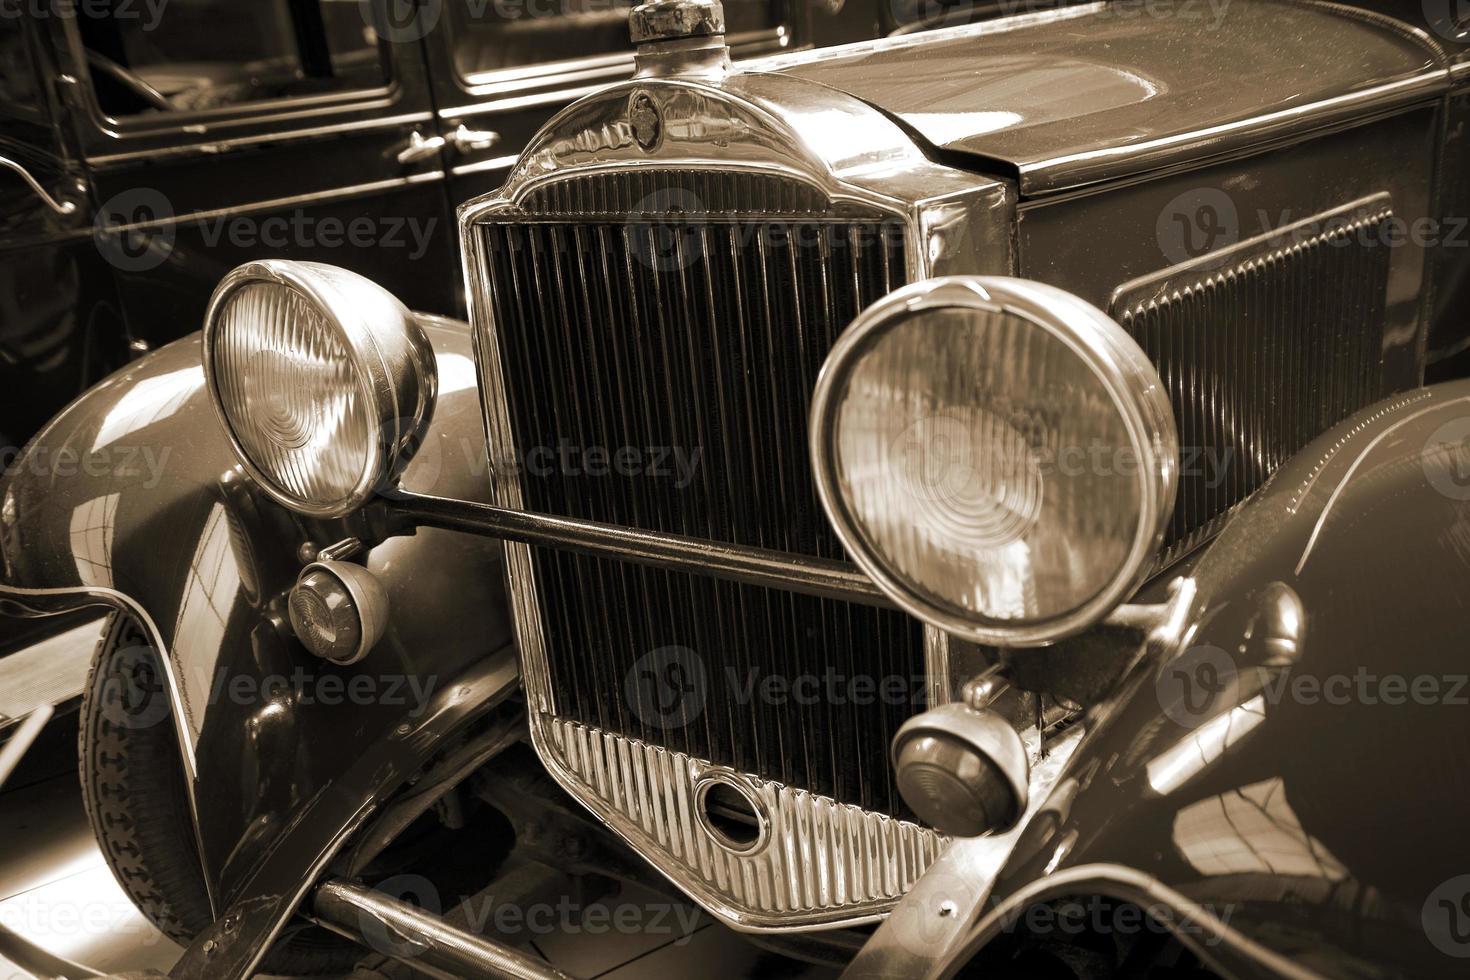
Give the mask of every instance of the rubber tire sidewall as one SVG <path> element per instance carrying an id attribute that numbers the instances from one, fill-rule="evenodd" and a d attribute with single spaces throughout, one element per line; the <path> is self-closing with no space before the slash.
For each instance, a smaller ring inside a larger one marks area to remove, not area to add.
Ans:
<path id="1" fill-rule="evenodd" d="M 169 692 L 158 654 L 135 619 L 118 613 L 110 616 L 94 654 L 82 698 L 79 727 L 79 769 L 84 805 L 99 846 L 117 881 L 145 917 L 167 937 L 186 948 L 213 923 L 213 914 L 198 855 L 197 838 Z M 344 973 L 364 954 L 358 946 L 316 929 L 275 944 L 260 965 L 259 972 L 287 976 Z"/>

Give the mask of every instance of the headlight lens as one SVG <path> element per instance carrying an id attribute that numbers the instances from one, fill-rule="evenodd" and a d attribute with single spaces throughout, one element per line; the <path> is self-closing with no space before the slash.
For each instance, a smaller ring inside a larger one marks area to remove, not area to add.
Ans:
<path id="1" fill-rule="evenodd" d="M 1139 347 L 1106 315 L 1061 290 L 1018 279 L 937 279 L 899 290 L 860 316 L 835 348 L 823 371 L 813 409 L 813 454 L 823 501 L 848 551 L 900 605 L 941 628 L 979 642 L 1019 645 L 1048 643 L 1092 624 L 1137 586 L 1158 546 L 1173 499 L 1177 439 L 1162 385 Z"/>
<path id="2" fill-rule="evenodd" d="M 225 278 L 212 299 L 204 330 L 205 366 L 215 404 L 244 466 L 268 493 L 288 507 L 310 516 L 337 517 L 353 511 L 402 468 L 431 410 L 436 386 L 432 349 L 414 318 L 393 296 L 370 281 L 344 270 L 318 264 L 269 261 L 244 265 Z"/>

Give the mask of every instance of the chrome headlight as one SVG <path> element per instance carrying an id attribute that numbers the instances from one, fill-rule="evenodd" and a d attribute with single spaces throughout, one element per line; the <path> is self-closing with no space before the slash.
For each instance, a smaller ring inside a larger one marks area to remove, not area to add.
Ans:
<path id="1" fill-rule="evenodd" d="M 267 493 L 289 509 L 314 517 L 340 517 L 356 509 L 402 469 L 430 416 L 437 385 L 433 349 L 413 316 L 392 294 L 360 275 L 323 264 L 274 260 L 248 263 L 229 273 L 213 293 L 203 328 L 204 367 L 212 398 L 243 466 Z"/>
<path id="2" fill-rule="evenodd" d="M 1138 345 L 1107 315 L 1065 291 L 1022 279 L 968 277 L 929 280 L 896 291 L 862 313 L 836 344 L 821 372 L 812 409 L 811 448 L 821 502 L 850 555 L 898 605 L 926 621 L 963 638 L 1000 645 L 1043 645 L 1079 631 L 1101 618 L 1138 587 L 1157 551 L 1174 499 L 1178 450 L 1173 416 L 1161 381 Z"/>

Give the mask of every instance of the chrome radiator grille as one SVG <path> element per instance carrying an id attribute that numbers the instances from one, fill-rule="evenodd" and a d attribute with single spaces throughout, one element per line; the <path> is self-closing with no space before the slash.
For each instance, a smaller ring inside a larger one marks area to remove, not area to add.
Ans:
<path id="1" fill-rule="evenodd" d="M 1161 562 L 1183 553 L 1214 532 L 1227 512 L 1265 482 L 1270 473 L 1312 439 L 1355 410 L 1384 396 L 1381 363 L 1390 252 L 1385 224 L 1393 214 L 1386 194 L 1317 216 L 1181 268 L 1125 286 L 1114 297 L 1111 312 L 1143 348 L 1158 369 L 1173 405 L 1182 453 L 1178 495 Z"/>
<path id="2" fill-rule="evenodd" d="M 476 230 L 486 271 L 515 458 L 524 509 L 826 558 L 844 557 L 815 497 L 806 450 L 808 400 L 826 352 L 859 310 L 906 280 L 903 225 L 875 213 L 834 216 L 807 186 L 757 174 L 722 180 L 654 173 L 613 181 L 597 178 L 551 184 L 522 202 L 530 216 L 483 223 Z M 885 759 L 890 737 L 902 721 L 924 705 L 922 628 L 901 614 L 544 549 L 530 554 L 555 716 L 883 813 L 904 813 Z M 680 678 L 704 685 L 695 709 L 671 724 L 636 681 L 651 657 L 673 649 Z M 788 682 L 803 675 L 845 684 L 855 678 L 901 678 L 903 696 L 765 698 L 759 686 L 770 676 Z M 759 202 L 757 215 L 733 212 L 736 201 Z"/>

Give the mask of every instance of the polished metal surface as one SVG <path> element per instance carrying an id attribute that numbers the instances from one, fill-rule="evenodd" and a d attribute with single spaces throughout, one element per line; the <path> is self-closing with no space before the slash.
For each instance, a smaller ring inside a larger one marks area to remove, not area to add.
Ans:
<path id="1" fill-rule="evenodd" d="M 1029 765 L 1023 741 L 1011 722 L 994 711 L 956 702 L 931 709 L 910 719 L 894 737 L 892 752 L 899 785 L 911 807 L 927 824 L 956 837 L 973 837 L 1010 830 L 1028 806 Z"/>
<path id="2" fill-rule="evenodd" d="M 655 194 L 662 189 L 676 203 L 696 197 L 703 212 L 748 212 L 756 221 L 865 220 L 886 216 L 903 224 L 903 279 L 942 269 L 1010 269 L 1009 237 L 1000 219 L 1012 202 L 1006 185 L 934 164 L 894 124 L 861 103 L 817 86 L 777 76 L 730 76 L 637 81 L 605 90 L 568 109 L 531 144 L 498 194 L 462 210 L 470 302 L 478 338 L 492 460 L 519 459 L 507 392 L 508 351 L 489 291 L 491 227 L 561 221 L 569 224 L 613 221 L 620 230 L 640 214 L 667 218 L 669 204 Z M 564 617 L 565 590 L 550 588 L 530 548 L 513 543 L 507 550 L 529 697 L 533 740 L 552 774 L 586 805 L 606 814 L 609 824 L 680 885 L 702 888 L 679 854 L 608 804 L 602 794 L 569 769 L 548 734 L 552 725 L 569 723 L 547 646 L 545 603 Z M 801 928 L 813 921 L 836 925 L 845 921 L 840 908 L 788 912 L 775 919 L 759 908 L 739 909 L 712 895 L 705 907 L 739 928 Z M 496 467 L 497 504 L 513 512 L 527 509 L 525 489 L 513 466 Z M 886 735 L 874 745 L 875 784 L 887 782 Z M 668 747 L 695 759 L 707 759 L 685 732 Z M 799 771 L 809 760 L 788 754 L 770 754 L 771 766 Z M 621 678 L 623 667 L 597 659 L 589 668 Z M 689 559 L 704 561 L 708 547 L 685 545 Z M 852 913 L 862 920 L 876 913 L 866 904 Z M 792 726 L 799 716 L 787 711 L 779 723 Z M 777 363 L 766 370 L 790 371 L 792 365 Z M 765 768 L 760 763 L 741 767 L 745 773 Z M 576 286 L 563 290 L 570 299 L 580 293 Z M 747 737 L 744 752 L 761 746 Z M 758 651 L 770 642 L 743 646 Z M 785 533 L 773 525 L 773 541 Z"/>
<path id="3" fill-rule="evenodd" d="M 867 309 L 847 330 L 829 354 L 811 402 L 810 451 L 821 501 L 848 553 L 898 605 L 924 621 L 976 642 L 1012 646 L 1043 645 L 1079 632 L 1101 620 L 1139 587 L 1152 569 L 1172 509 L 1178 479 L 1179 439 L 1165 387 L 1143 350 L 1106 314 L 1064 291 L 1037 282 L 1001 277 L 943 277 L 912 284 Z M 1140 517 L 1127 555 L 1106 587 L 1068 614 L 1036 622 L 995 622 L 961 615 L 936 603 L 891 568 L 885 555 L 877 554 L 851 516 L 839 482 L 834 443 L 835 416 L 851 371 L 877 339 L 915 314 L 954 307 L 1014 315 L 1063 340 L 1103 382 L 1127 428 L 1140 486 Z"/>
<path id="4" fill-rule="evenodd" d="M 1085 734 L 1082 726 L 1077 726 L 1047 740 L 1044 753 L 1033 737 L 1027 751 L 1036 757 L 1030 769 L 1027 788 L 1028 808 L 1015 827 L 1000 835 L 955 840 L 899 903 L 843 972 L 843 980 L 889 980 L 896 977 L 929 977 L 938 972 L 938 967 L 949 962 L 945 953 L 961 944 L 982 909 L 997 875 L 1054 789 Z"/>
<path id="5" fill-rule="evenodd" d="M 409 143 L 396 153 L 395 159 L 401 165 L 407 166 L 421 161 L 436 158 L 439 153 L 447 144 L 447 138 L 442 135 L 436 135 L 426 138 L 420 131 L 416 130 L 410 136 Z"/>
<path id="6" fill-rule="evenodd" d="M 37 197 L 52 211 L 61 216 L 68 216 L 74 214 L 77 209 L 76 203 L 69 201 L 58 201 L 39 183 L 23 165 L 7 156 L 0 155 L 0 168 L 8 169 L 20 177 Z"/>
<path id="7" fill-rule="evenodd" d="M 636 77 L 643 78 L 674 76 L 720 78 L 730 69 L 730 53 L 724 38 L 725 26 L 723 6 L 720 0 L 651 0 L 634 8 L 629 15 L 630 35 L 637 46 Z"/>
<path id="8" fill-rule="evenodd" d="M 338 517 L 353 512 L 403 470 L 433 412 L 438 382 L 433 348 L 412 314 L 389 292 L 364 277 L 343 269 L 318 263 L 266 260 L 244 264 L 228 274 L 216 289 L 206 314 L 202 337 L 203 367 L 212 402 L 242 466 L 265 492 L 287 508 L 315 517 Z M 251 283 L 274 283 L 296 292 L 320 312 L 350 353 L 374 433 L 371 454 L 352 490 L 340 500 L 306 500 L 282 488 L 251 458 L 232 428 L 222 402 L 213 346 L 221 315 L 234 294 Z"/>
<path id="9" fill-rule="evenodd" d="M 635 7 L 629 14 L 629 28 L 632 41 L 637 44 L 725 34 L 725 23 L 723 4 L 718 0 L 650 0 Z"/>
<path id="10" fill-rule="evenodd" d="M 316 922 L 344 936 L 412 967 L 415 971 L 444 980 L 570 980 L 568 976 L 536 958 L 503 944 L 449 925 L 441 918 L 410 904 L 352 882 L 336 879 L 319 884 L 311 897 L 311 916 Z"/>
<path id="11" fill-rule="evenodd" d="M 848 563 L 698 538 L 657 533 L 629 527 L 572 519 L 472 502 L 438 498 L 397 491 L 389 497 L 392 513 L 417 525 L 488 534 L 508 541 L 559 549 L 714 577 L 736 582 L 885 607 L 891 604 L 865 574 Z"/>
<path id="12" fill-rule="evenodd" d="M 714 915 L 743 931 L 809 929 L 876 920 L 924 874 L 948 842 L 933 830 L 748 774 L 740 774 L 679 752 L 554 718 L 545 731 L 552 763 L 573 778 L 573 792 L 610 826 L 637 829 L 644 851 L 666 875 Z M 767 826 L 753 847 L 741 852 L 707 832 L 697 808 L 700 791 L 712 776 L 740 780 Z"/>
<path id="13" fill-rule="evenodd" d="M 493 148 L 501 142 L 501 135 L 498 131 L 486 130 L 471 130 L 466 124 L 460 124 L 447 137 L 450 144 L 460 153 L 471 153 Z"/>
<path id="14" fill-rule="evenodd" d="M 1159 19 L 1125 13 L 1130 8 L 1100 3 L 808 53 L 776 56 L 746 65 L 749 71 L 784 71 L 856 95 L 899 117 L 934 146 L 974 156 L 975 165 L 1016 175 L 1022 195 L 1037 195 L 1160 169 L 1198 157 L 1238 152 L 1412 106 L 1443 93 L 1450 77 L 1437 46 L 1425 33 L 1384 18 L 1366 18 L 1343 6 L 1322 3 L 1236 2 Z"/>
<path id="15" fill-rule="evenodd" d="M 363 659 L 376 646 L 388 624 L 390 609 L 386 593 L 377 577 L 366 568 L 346 561 L 327 559 L 315 561 L 304 567 L 288 598 L 290 620 L 297 636 L 313 653 L 341 666 L 351 665 Z M 323 615 L 331 619 L 347 617 L 345 636 L 352 639 L 351 645 L 342 644 L 343 632 L 333 629 L 320 636 L 313 636 L 313 627 Z M 320 597 L 324 591 L 345 596 L 344 608 L 337 610 L 329 609 Z"/>

